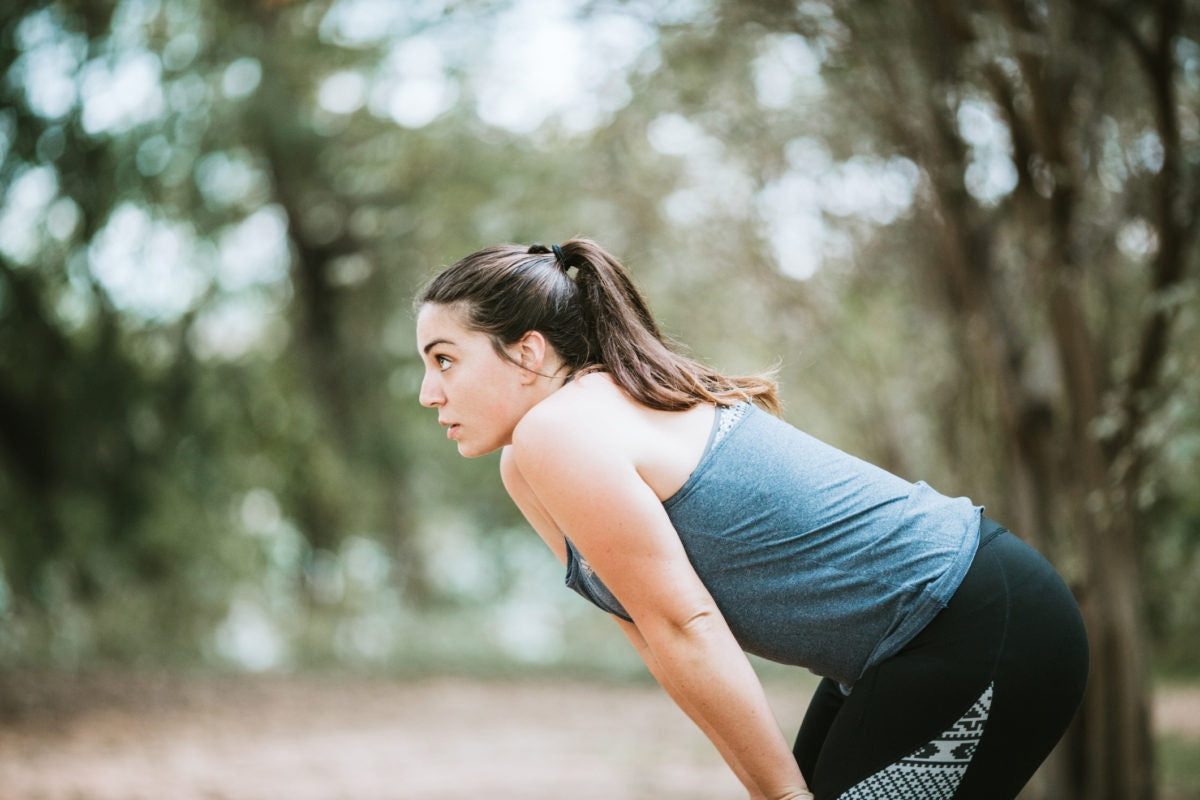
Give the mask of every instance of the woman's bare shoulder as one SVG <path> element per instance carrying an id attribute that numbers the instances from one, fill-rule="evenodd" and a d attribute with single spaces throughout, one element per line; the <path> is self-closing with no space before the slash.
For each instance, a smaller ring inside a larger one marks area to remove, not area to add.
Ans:
<path id="1" fill-rule="evenodd" d="M 539 453 L 551 456 L 563 452 L 577 457 L 584 454 L 594 457 L 601 454 L 620 455 L 623 439 L 619 432 L 627 429 L 636 412 L 630 399 L 603 373 L 591 373 L 571 382 L 529 410 L 514 429 L 511 457 L 525 463 L 531 454 Z"/>

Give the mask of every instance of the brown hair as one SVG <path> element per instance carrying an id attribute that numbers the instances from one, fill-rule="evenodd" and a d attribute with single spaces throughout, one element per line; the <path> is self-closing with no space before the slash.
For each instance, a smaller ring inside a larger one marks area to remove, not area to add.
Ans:
<path id="1" fill-rule="evenodd" d="M 467 327 L 489 335 L 499 353 L 533 329 L 543 334 L 572 374 L 605 370 L 630 397 L 654 409 L 685 410 L 705 401 L 724 405 L 743 400 L 752 401 L 775 414 L 780 412 L 776 383 L 769 375 L 727 377 L 676 351 L 661 333 L 640 293 L 618 261 L 590 239 L 571 239 L 559 247 L 503 245 L 486 248 L 464 258 L 442 271 L 418 295 L 414 305 L 434 304 L 457 307 Z"/>

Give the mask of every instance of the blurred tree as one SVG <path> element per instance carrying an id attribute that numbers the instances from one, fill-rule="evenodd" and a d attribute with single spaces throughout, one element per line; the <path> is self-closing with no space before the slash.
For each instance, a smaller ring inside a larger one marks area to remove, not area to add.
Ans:
<path id="1" fill-rule="evenodd" d="M 745 250 L 811 281 L 801 290 L 760 270 L 759 275 L 779 288 L 776 309 L 837 280 L 849 304 L 891 316 L 887 300 L 908 296 L 915 318 L 898 324 L 921 338 L 884 350 L 922 374 L 940 347 L 958 354 L 953 363 L 938 365 L 927 402 L 946 460 L 999 490 L 993 508 L 1018 531 L 1033 538 L 1068 572 L 1082 603 L 1093 647 L 1093 675 L 1078 725 L 1050 776 L 1049 797 L 1153 797 L 1143 566 L 1153 541 L 1143 500 L 1169 437 L 1160 432 L 1164 403 L 1185 380 L 1175 353 L 1188 349 L 1173 332 L 1182 309 L 1194 310 L 1200 189 L 1200 14 L 1183 2 L 980 3 L 754 2 L 724 0 L 705 27 L 664 24 L 664 69 L 677 70 L 664 84 L 692 86 L 693 95 L 678 90 L 676 104 L 687 121 L 725 144 L 725 159 L 754 165 L 741 172 L 757 180 L 758 213 L 742 214 Z M 806 229 L 799 215 L 754 247 L 752 230 L 787 193 L 778 189 L 819 170 L 831 174 L 816 202 L 822 224 Z M 865 240 L 858 220 L 897 221 L 876 210 L 892 176 L 905 174 L 913 164 L 912 214 L 901 224 Z M 818 250 L 825 241 L 825 262 L 814 269 L 794 262 L 795 249 Z M 911 443 L 902 439 L 882 452 L 893 463 Z M 840 231 L 859 246 L 849 256 L 831 231 Z M 685 70 L 703 62 L 712 67 L 690 82 Z M 853 182 L 855 170 L 874 173 L 875 183 Z"/>
<path id="2" fill-rule="evenodd" d="M 486 85 L 498 15 L 511 4 L 480 1 L 389 7 L 346 0 L 253 3 L 144 0 L 80 3 L 43 1 L 6 9 L 0 19 L 0 161 L 6 197 L 0 215 L 0 502 L 7 510 L 0 559 L 0 613 L 21 623 L 0 629 L 0 653 L 134 656 L 151 641 L 192 654 L 210 651 L 211 630 L 228 614 L 221 641 L 237 643 L 237 619 L 271 622 L 295 639 L 307 613 L 336 609 L 345 597 L 345 550 L 364 538 L 384 544 L 391 585 L 413 609 L 435 601 L 419 528 L 436 526 L 451 506 L 487 536 L 515 520 L 490 463 L 465 464 L 443 445 L 434 452 L 435 419 L 415 402 L 421 368 L 412 339 L 411 297 L 423 277 L 450 259 L 498 239 L 531 240 L 593 228 L 653 230 L 655 217 L 598 197 L 620 179 L 626 135 L 614 128 L 595 144 L 587 134 L 603 120 L 603 102 L 581 126 L 566 124 L 569 113 L 523 109 L 542 125 L 540 134 L 490 99 L 504 88 Z M 36 651 L 28 624 L 69 615 L 78 625 L 46 625 L 49 651 Z M 252 666 L 270 666 L 283 651 L 260 625 L 259 645 Z M 624 80 L 608 63 L 596 64 L 592 80 Z M 610 33 L 627 61 L 643 46 Z M 653 196 L 655 172 L 648 169 L 639 191 Z"/>
<path id="3" fill-rule="evenodd" d="M 2 50 L 7 234 L 2 259 L 0 411 L 6 534 L 0 556 L 17 607 L 64 608 L 143 585 L 185 587 L 209 548 L 226 562 L 203 573 L 219 585 L 198 590 L 219 614 L 235 582 L 255 575 L 237 531 L 239 498 L 257 487 L 276 494 L 305 537 L 304 553 L 334 552 L 349 533 L 381 538 L 394 549 L 398 583 L 419 600 L 423 572 L 411 544 L 414 524 L 402 414 L 396 415 L 387 376 L 398 352 L 383 330 L 406 315 L 415 267 L 429 258 L 412 250 L 383 259 L 363 241 L 374 236 L 395 248 L 405 237 L 348 220 L 362 178 L 350 179 L 328 146 L 338 117 L 317 105 L 317 82 L 356 59 L 370 68 L 379 56 L 319 44 L 316 30 L 326 3 L 292 9 L 253 4 L 147 3 L 35 3 L 4 11 Z M 400 189 L 391 181 L 374 187 L 375 204 L 414 199 L 441 177 L 428 173 Z M 313 597 L 311 558 L 295 563 L 297 588 Z M 419 138 L 378 121 L 359 137 Z"/>
<path id="4" fill-rule="evenodd" d="M 670 328 L 724 369 L 757 369 L 783 353 L 792 412 L 820 434 L 839 433 L 898 472 L 940 472 L 938 485 L 980 496 L 1067 571 L 1087 610 L 1097 670 L 1072 759 L 1058 773 L 1054 796 L 1150 796 L 1142 564 L 1187 547 L 1196 505 L 1174 470 L 1196 464 L 1195 279 L 1200 48 L 1195 10 L 1180 2 L 927 3 L 590 0 L 581 21 L 543 4 L 482 0 L 405 4 L 363 1 L 38 0 L 0 9 L 0 552 L 0 659 L 11 658 L 30 619 L 49 620 L 51 658 L 130 655 L 148 644 L 207 651 L 212 631 L 252 607 L 302 640 L 304 620 L 344 602 L 346 553 L 387 552 L 388 586 L 414 608 L 454 593 L 430 584 L 429 553 L 456 524 L 483 538 L 518 522 L 488 461 L 460 461 L 415 399 L 421 367 L 413 351 L 410 297 L 427 273 L 480 245 L 592 234 L 624 257 Z M 572 75 L 583 86 L 568 99 L 540 92 Z M 269 647 L 251 665 L 274 664 Z"/>

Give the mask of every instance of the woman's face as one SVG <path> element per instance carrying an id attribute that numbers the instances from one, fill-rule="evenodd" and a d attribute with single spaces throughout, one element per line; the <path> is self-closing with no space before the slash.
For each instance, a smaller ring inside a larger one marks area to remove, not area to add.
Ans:
<path id="1" fill-rule="evenodd" d="M 419 397 L 421 404 L 438 410 L 438 422 L 447 428 L 447 436 L 456 442 L 461 456 L 472 457 L 484 455 L 511 443 L 512 431 L 533 402 L 522 378 L 526 371 L 519 365 L 503 358 L 496 351 L 489 336 L 462 326 L 458 313 L 450 307 L 427 303 L 420 310 L 417 320 L 417 341 L 425 366 Z"/>

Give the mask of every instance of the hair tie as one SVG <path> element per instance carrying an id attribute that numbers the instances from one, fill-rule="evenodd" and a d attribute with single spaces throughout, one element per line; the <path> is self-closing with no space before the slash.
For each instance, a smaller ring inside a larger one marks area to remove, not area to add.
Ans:
<path id="1" fill-rule="evenodd" d="M 566 258 L 561 247 L 557 244 L 552 245 L 552 250 L 558 263 L 558 264 L 562 271 L 567 272 L 569 268 L 567 264 Z"/>

